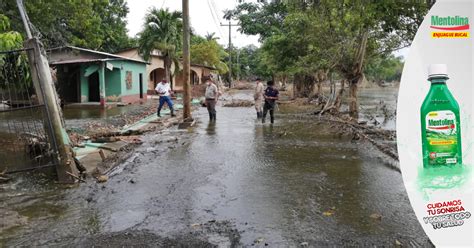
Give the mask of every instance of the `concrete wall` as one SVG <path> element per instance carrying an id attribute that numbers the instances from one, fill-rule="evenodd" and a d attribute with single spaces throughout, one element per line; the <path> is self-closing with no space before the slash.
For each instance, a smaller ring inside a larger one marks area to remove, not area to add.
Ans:
<path id="1" fill-rule="evenodd" d="M 197 78 L 193 84 L 193 80 L 190 81 L 192 86 L 193 85 L 200 84 L 204 83 L 204 78 L 209 76 L 211 72 L 211 70 L 205 67 L 193 65 L 191 67 L 191 74 L 190 76 L 192 79 L 193 75 L 193 71 L 197 77 Z M 183 90 L 184 80 L 185 82 L 184 76 L 182 72 L 181 72 L 176 75 L 175 80 L 175 89 L 173 89 L 177 91 L 181 91 Z"/>
<path id="2" fill-rule="evenodd" d="M 146 67 L 145 64 L 136 63 L 125 61 L 123 61 L 120 66 L 122 68 L 121 73 L 122 82 L 121 86 L 122 98 L 122 102 L 131 103 L 143 101 L 146 101 L 147 95 Z M 140 84 L 139 82 L 140 74 L 142 75 L 143 85 L 142 84 L 143 99 L 140 99 Z M 132 81 L 130 89 L 127 85 L 127 72 L 131 72 L 131 77 Z"/>
<path id="3" fill-rule="evenodd" d="M 146 75 L 145 79 L 147 83 L 148 93 L 154 93 L 155 84 L 154 83 L 150 76 L 153 71 L 158 68 L 164 68 L 164 60 L 159 56 L 151 56 L 149 63 L 146 67 Z M 197 84 L 200 84 L 204 83 L 203 78 L 209 76 L 212 71 L 208 68 L 204 67 L 195 65 L 191 65 L 191 70 L 195 72 L 197 76 Z M 137 49 L 130 49 L 121 52 L 115 53 L 118 55 L 134 59 L 138 59 L 142 60 L 143 59 L 139 54 Z M 182 73 L 178 73 L 178 74 L 174 76 L 173 85 L 173 89 L 177 91 L 182 91 L 183 87 L 184 81 Z M 172 71 L 175 70 L 173 66 Z M 182 65 L 179 66 L 182 68 Z"/>
<path id="4" fill-rule="evenodd" d="M 106 68 L 104 69 L 105 73 L 105 88 L 106 100 L 109 102 L 114 102 L 118 101 L 128 103 L 134 103 L 144 101 L 146 101 L 147 95 L 147 88 L 145 76 L 146 70 L 145 64 L 128 61 L 113 61 L 113 72 Z M 81 67 L 80 83 L 81 97 L 81 102 L 89 102 L 89 78 L 84 76 L 86 68 L 93 64 L 83 64 Z M 143 81 L 143 99 L 140 98 L 139 77 L 142 73 Z M 130 71 L 132 75 L 131 89 L 127 87 L 127 71 Z"/>
<path id="5" fill-rule="evenodd" d="M 105 69 L 105 78 L 106 80 L 105 85 L 105 89 L 106 97 L 107 101 L 113 101 L 111 102 L 119 101 L 123 91 L 122 90 L 121 85 L 123 81 L 122 76 L 121 69 L 114 66 L 113 71 L 111 71 L 107 69 Z"/>
<path id="6" fill-rule="evenodd" d="M 153 71 L 158 68 L 160 68 L 164 69 L 164 60 L 160 58 L 162 57 L 156 56 L 151 56 L 150 60 L 147 62 L 151 63 L 146 66 L 146 72 L 144 75 L 144 81 L 147 86 L 147 89 L 149 93 L 155 92 L 154 91 L 154 86 L 155 88 L 154 81 L 150 79 L 152 78 L 150 76 Z M 131 50 L 126 50 L 115 54 L 122 56 L 129 58 L 143 60 L 143 57 L 138 53 L 138 49 L 129 49 Z"/>

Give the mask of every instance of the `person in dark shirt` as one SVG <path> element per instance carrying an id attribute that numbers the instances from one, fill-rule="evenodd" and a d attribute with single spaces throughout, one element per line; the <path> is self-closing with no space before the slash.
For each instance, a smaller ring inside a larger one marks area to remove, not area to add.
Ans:
<path id="1" fill-rule="evenodd" d="M 276 103 L 276 100 L 278 100 L 279 92 L 274 86 L 274 82 L 272 81 L 268 81 L 267 83 L 267 87 L 264 92 L 264 97 L 265 101 L 263 109 L 262 123 L 265 123 L 266 116 L 268 111 L 270 112 L 270 117 L 272 125 L 274 122 L 274 111 Z"/>

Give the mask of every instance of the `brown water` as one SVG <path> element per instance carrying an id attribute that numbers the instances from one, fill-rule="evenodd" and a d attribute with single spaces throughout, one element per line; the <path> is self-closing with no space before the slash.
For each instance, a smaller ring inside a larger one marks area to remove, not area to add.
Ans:
<path id="1" fill-rule="evenodd" d="M 27 219 L 24 223 L 0 232 L 0 243 L 10 246 L 28 245 L 49 246 L 123 244 L 170 244 L 168 239 L 175 241 L 177 245 L 194 246 L 200 242 L 223 246 L 296 246 L 306 243 L 310 246 L 393 246 L 397 240 L 407 246 L 429 246 L 429 242 L 410 207 L 400 174 L 386 166 L 378 151 L 366 143 L 353 142 L 350 137 L 340 136 L 328 125 L 319 125 L 304 118 L 295 118 L 291 109 L 281 105 L 275 125 L 263 125 L 255 120 L 253 108 L 218 108 L 217 123 L 208 123 L 206 109 L 200 109 L 193 114 L 201 121 L 189 133 L 173 129 L 160 133 L 146 135 L 143 145 L 139 147 L 131 158 L 120 165 L 106 184 L 85 184 L 69 189 L 47 182 L 40 177 L 24 175 L 10 184 L 1 186 L 0 195 L 2 209 L 18 215 Z M 371 92 L 361 101 L 378 102 Z M 172 137 L 178 137 L 178 142 L 156 143 Z M 241 92 L 235 97 L 250 98 L 250 92 Z M 395 106 L 393 101 L 388 105 Z"/>

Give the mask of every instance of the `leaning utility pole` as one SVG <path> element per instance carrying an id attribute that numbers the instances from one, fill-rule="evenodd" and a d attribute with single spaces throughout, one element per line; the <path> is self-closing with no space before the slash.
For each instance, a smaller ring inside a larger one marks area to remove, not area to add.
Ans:
<path id="1" fill-rule="evenodd" d="M 234 26 L 238 26 L 238 24 L 233 24 L 232 25 L 230 15 L 229 18 L 229 24 L 221 24 L 221 26 L 228 26 L 229 28 L 229 36 L 228 40 L 229 44 L 228 45 L 229 59 L 228 63 L 229 71 L 229 88 L 232 88 L 232 50 L 231 33 L 231 27 Z"/>
<path id="2" fill-rule="evenodd" d="M 51 73 L 48 61 L 38 39 L 33 37 L 31 33 L 29 20 L 24 8 L 22 0 L 16 0 L 22 20 L 24 24 L 28 39 L 25 43 L 25 47 L 27 51 L 32 79 L 36 93 L 40 104 L 44 105 L 46 113 L 45 128 L 50 142 L 57 153 L 53 158 L 56 165 L 56 169 L 59 183 L 75 183 L 79 173 L 74 162 L 72 147 L 68 136 L 63 125 L 63 121 L 61 116 L 60 109 L 57 99 L 57 94 L 54 87 Z"/>
<path id="3" fill-rule="evenodd" d="M 189 121 L 192 119 L 191 110 L 191 97 L 190 74 L 190 38 L 189 5 L 189 0 L 182 0 L 183 16 L 183 63 L 184 85 L 183 89 L 184 91 L 183 101 L 184 105 L 183 116 L 183 121 Z"/>

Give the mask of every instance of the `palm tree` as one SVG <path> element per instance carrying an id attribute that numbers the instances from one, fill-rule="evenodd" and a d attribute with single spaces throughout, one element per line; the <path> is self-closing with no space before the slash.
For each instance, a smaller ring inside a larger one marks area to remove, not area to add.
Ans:
<path id="1" fill-rule="evenodd" d="M 220 39 L 220 38 L 215 36 L 216 33 L 214 32 L 210 33 L 207 33 L 205 36 L 206 40 L 209 41 Z"/>
<path id="2" fill-rule="evenodd" d="M 167 9 L 163 9 L 151 8 L 145 16 L 145 20 L 143 30 L 139 35 L 139 41 L 138 39 L 140 53 L 145 60 L 149 60 L 151 55 L 154 50 L 159 50 L 163 58 L 167 82 L 171 82 L 172 75 L 171 68 L 173 63 L 175 66 L 175 71 L 179 71 L 179 65 L 177 53 L 178 48 L 181 46 L 182 28 L 183 28 L 182 21 L 182 13 L 177 11 L 171 12 Z"/>

